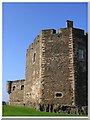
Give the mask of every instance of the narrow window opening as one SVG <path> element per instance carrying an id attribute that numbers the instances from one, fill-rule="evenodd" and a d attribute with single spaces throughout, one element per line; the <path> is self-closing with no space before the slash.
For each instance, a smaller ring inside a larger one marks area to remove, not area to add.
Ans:
<path id="1" fill-rule="evenodd" d="M 33 58 L 33 62 L 35 62 L 36 58 L 36 53 L 34 53 Z"/>
<path id="2" fill-rule="evenodd" d="M 21 90 L 24 90 L 24 85 L 22 85 L 21 88 Z"/>
<path id="3" fill-rule="evenodd" d="M 15 86 L 13 86 L 13 92 L 15 90 Z"/>

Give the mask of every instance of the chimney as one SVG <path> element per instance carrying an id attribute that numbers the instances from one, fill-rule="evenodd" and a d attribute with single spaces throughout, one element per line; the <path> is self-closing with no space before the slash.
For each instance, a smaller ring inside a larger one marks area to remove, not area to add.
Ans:
<path id="1" fill-rule="evenodd" d="M 69 27 L 73 28 L 73 21 L 67 20 L 66 23 L 66 28 L 71 28 Z"/>

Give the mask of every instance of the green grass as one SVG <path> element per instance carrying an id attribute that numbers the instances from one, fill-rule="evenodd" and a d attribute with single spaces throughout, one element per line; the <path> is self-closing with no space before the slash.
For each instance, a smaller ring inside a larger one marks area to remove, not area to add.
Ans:
<path id="1" fill-rule="evenodd" d="M 78 115 L 74 114 L 76 115 L 72 114 L 59 114 L 55 113 L 43 112 L 36 111 L 36 110 L 32 108 L 28 108 L 23 106 L 11 106 L 3 105 L 2 108 L 2 115 L 5 116 L 81 116 L 79 115 Z"/>

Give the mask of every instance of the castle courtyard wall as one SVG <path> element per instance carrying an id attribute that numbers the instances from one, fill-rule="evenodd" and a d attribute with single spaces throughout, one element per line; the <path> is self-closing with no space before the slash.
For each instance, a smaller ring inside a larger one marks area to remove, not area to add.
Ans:
<path id="1" fill-rule="evenodd" d="M 23 105 L 24 89 L 25 86 L 24 85 L 25 80 L 17 80 L 15 81 L 11 81 L 8 85 L 7 83 L 8 87 L 7 85 L 8 88 L 10 83 L 11 85 L 9 86 L 11 86 L 9 94 L 9 105 Z"/>

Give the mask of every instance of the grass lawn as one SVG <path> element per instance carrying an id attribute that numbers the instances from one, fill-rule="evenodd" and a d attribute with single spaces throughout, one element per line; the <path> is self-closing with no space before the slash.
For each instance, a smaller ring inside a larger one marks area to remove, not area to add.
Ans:
<path id="1" fill-rule="evenodd" d="M 81 115 L 76 115 L 76 114 L 74 115 L 74 114 L 57 114 L 57 113 L 49 113 L 49 112 L 39 112 L 39 111 L 37 111 L 34 109 L 33 108 L 28 108 L 23 106 L 7 106 L 7 105 L 4 105 L 2 106 L 2 116 L 81 116 Z M 83 117 L 83 116 L 82 117 Z"/>

